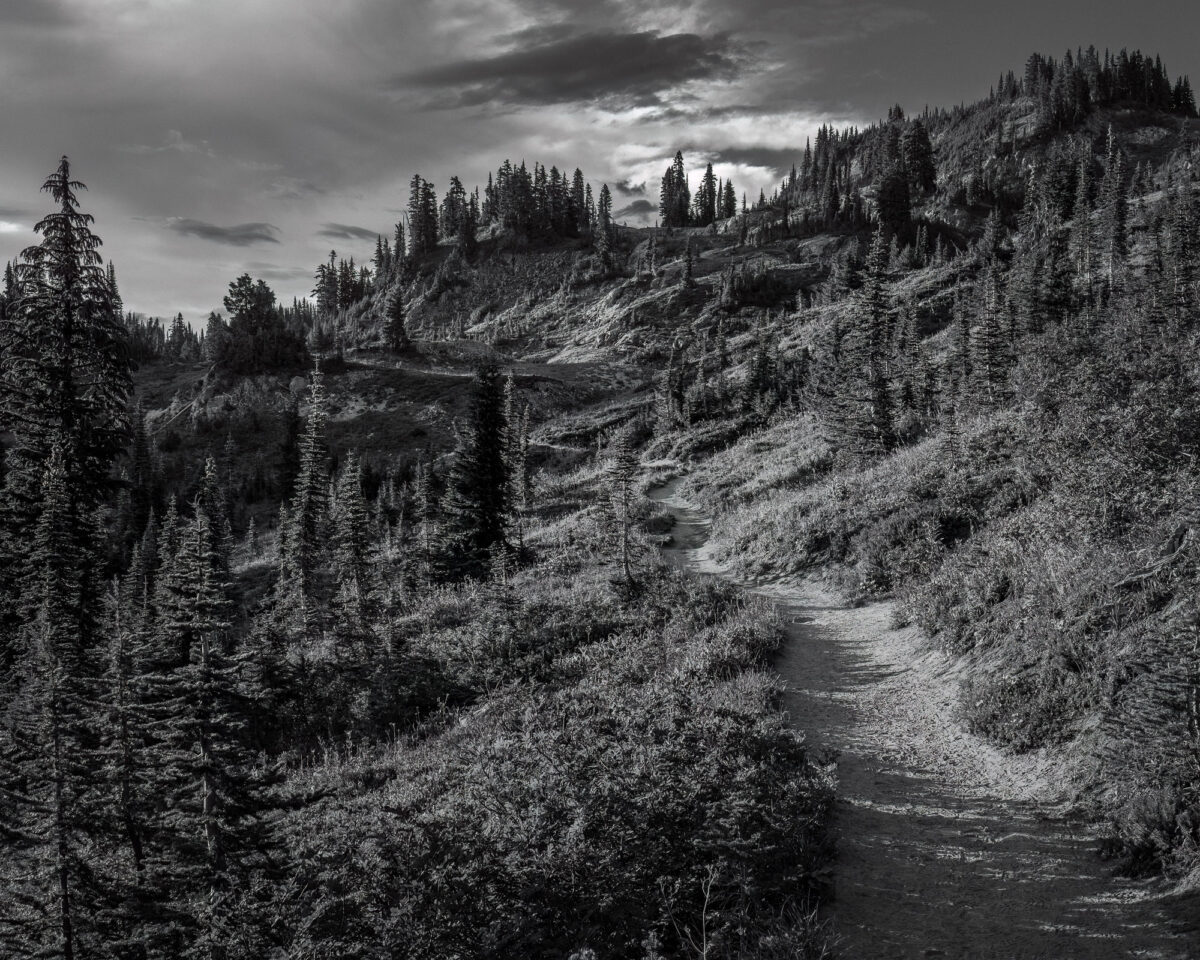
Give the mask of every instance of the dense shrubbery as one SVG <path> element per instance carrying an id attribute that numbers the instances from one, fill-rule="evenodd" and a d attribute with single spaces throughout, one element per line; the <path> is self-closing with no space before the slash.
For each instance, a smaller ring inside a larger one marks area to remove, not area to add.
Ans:
<path id="1" fill-rule="evenodd" d="M 548 565 L 521 575 L 513 587 L 521 598 L 512 646 L 498 647 L 504 608 L 484 588 L 469 586 L 429 598 L 413 616 L 440 625 L 413 641 L 476 691 L 477 706 L 458 721 L 387 747 L 339 756 L 295 778 L 290 788 L 298 797 L 322 795 L 287 828 L 289 858 L 295 865 L 296 902 L 288 904 L 291 949 L 312 956 L 428 956 L 558 957 L 589 946 L 601 956 L 642 957 L 654 940 L 667 956 L 680 955 L 681 943 L 706 931 L 712 956 L 731 956 L 752 948 L 786 904 L 807 905 L 820 889 L 832 782 L 777 710 L 777 682 L 754 669 L 778 641 L 778 628 L 726 586 L 689 582 L 660 568 L 646 573 L 642 600 L 617 602 L 595 564 L 597 529 L 564 522 L 542 546 Z M 526 628 L 544 623 L 545 644 Z M 565 563 L 548 562 L 561 550 Z"/>

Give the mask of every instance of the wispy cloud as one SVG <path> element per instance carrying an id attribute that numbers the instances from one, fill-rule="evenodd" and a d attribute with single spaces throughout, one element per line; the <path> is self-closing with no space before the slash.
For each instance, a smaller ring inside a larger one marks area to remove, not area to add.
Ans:
<path id="1" fill-rule="evenodd" d="M 207 140 L 188 140 L 181 131 L 172 129 L 167 131 L 162 143 L 158 145 L 131 145 L 124 148 L 127 153 L 144 155 L 171 152 L 185 154 L 194 154 L 214 158 L 216 154 Z"/>
<path id="2" fill-rule="evenodd" d="M 339 240 L 348 240 L 375 241 L 381 233 L 358 226 L 335 223 L 325 223 L 318 232 L 318 236 Z"/>
<path id="3" fill-rule="evenodd" d="M 247 271 L 257 278 L 273 281 L 292 281 L 306 279 L 313 276 L 314 271 L 306 268 L 283 266 L 267 262 L 251 261 L 245 265 Z"/>
<path id="4" fill-rule="evenodd" d="M 242 223 L 229 226 L 221 226 L 190 218 L 169 218 L 166 222 L 167 228 L 182 235 L 194 237 L 229 246 L 244 247 L 259 243 L 279 243 L 279 229 L 272 224 L 261 222 Z"/>

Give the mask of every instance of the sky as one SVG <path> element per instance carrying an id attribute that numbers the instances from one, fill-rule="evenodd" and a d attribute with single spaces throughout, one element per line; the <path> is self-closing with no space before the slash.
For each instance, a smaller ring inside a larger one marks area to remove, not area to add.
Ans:
<path id="1" fill-rule="evenodd" d="M 678 149 L 696 175 L 706 162 L 752 197 L 777 183 L 821 123 L 869 125 L 899 102 L 908 112 L 980 99 L 1004 69 L 1018 71 L 1033 50 L 1057 56 L 1080 45 L 1160 52 L 1170 73 L 1200 78 L 1200 3 L 1112 0 L 896 0 L 364 0 L 0 0 L 0 261 L 36 241 L 31 226 L 48 207 L 38 188 L 64 153 L 89 189 L 82 198 L 116 270 L 126 309 L 165 317 L 180 312 L 195 325 L 220 304 L 229 281 L 244 271 L 266 280 L 286 303 L 311 291 L 313 270 L 331 251 L 369 261 L 377 233 L 389 233 L 405 205 L 409 178 L 417 172 L 444 191 L 451 174 L 474 186 L 506 158 L 582 170 L 595 189 L 608 182 L 619 218 L 633 224 L 653 218 L 661 172 Z"/>

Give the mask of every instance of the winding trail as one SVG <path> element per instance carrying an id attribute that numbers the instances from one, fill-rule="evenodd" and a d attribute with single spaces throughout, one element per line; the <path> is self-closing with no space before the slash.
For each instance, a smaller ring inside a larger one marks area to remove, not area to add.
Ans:
<path id="1" fill-rule="evenodd" d="M 1156 898 L 1149 886 L 1115 878 L 1098 857 L 1096 834 L 1066 812 L 1051 756 L 1007 756 L 964 730 L 955 713 L 956 679 L 951 661 L 932 650 L 915 629 L 894 630 L 888 603 L 850 609 L 813 581 L 743 584 L 754 593 L 776 602 L 788 639 L 775 664 L 787 687 L 785 707 L 813 744 L 839 751 L 839 851 L 831 916 L 840 939 L 839 955 L 847 960 L 884 960 L 937 957 L 979 960 L 1109 960 L 1113 958 L 1200 959 L 1200 908 L 1194 900 Z M 732 578 L 713 561 L 708 542 L 709 521 L 679 497 L 677 480 L 650 493 L 677 519 L 665 555 L 684 570 Z"/>

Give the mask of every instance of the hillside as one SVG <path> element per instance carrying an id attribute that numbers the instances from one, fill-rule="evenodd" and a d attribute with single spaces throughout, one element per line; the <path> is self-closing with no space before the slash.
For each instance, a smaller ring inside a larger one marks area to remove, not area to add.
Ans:
<path id="1" fill-rule="evenodd" d="M 1048 819 L 1010 859 L 958 835 L 949 847 L 1011 866 L 1067 845 L 1051 876 L 1017 891 L 1049 926 L 1063 896 L 1090 902 L 1080 929 L 1057 930 L 1064 956 L 1086 956 L 1087 936 L 1119 938 L 1189 956 L 1200 867 L 1200 660 L 1195 507 L 1200 475 L 1200 126 L 1189 86 L 1138 53 L 1100 61 L 1092 50 L 1059 62 L 1036 56 L 978 103 L 838 131 L 824 126 L 771 196 L 743 203 L 708 170 L 693 198 L 679 157 L 664 173 L 661 224 L 638 229 L 613 222 L 610 195 L 552 169 L 504 163 L 484 192 L 453 185 L 442 204 L 419 176 L 394 247 L 381 238 L 373 269 L 332 261 L 317 268 L 317 298 L 282 307 L 264 282 L 239 277 L 203 332 L 123 313 L 113 269 L 100 263 L 66 158 L 46 186 L 56 203 L 39 249 L 10 267 L 0 309 L 4 470 L 0 499 L 3 843 L 0 949 L 17 956 L 760 958 L 839 955 L 839 902 L 854 919 L 842 943 L 925 948 L 925 929 L 869 928 L 887 868 L 859 878 L 837 831 L 863 829 L 885 847 L 922 813 L 847 815 L 833 751 L 859 743 L 812 695 L 857 683 L 874 757 L 904 751 L 928 801 L 975 790 L 987 832 L 1017 816 Z M 694 576 L 659 555 L 695 536 L 679 503 L 712 518 L 705 556 L 733 582 Z M 843 637 L 818 658 L 798 622 L 821 610 Z M 1037 771 L 1032 812 L 1018 806 L 996 771 Z M 1147 913 L 1098 911 L 1093 901 L 1136 882 Z M 939 880 L 918 913 L 931 926 L 958 893 Z M 914 702 L 888 672 L 907 669 L 932 707 Z M 967 900 L 995 900 L 993 886 L 963 872 Z M 1103 856 L 1057 830 L 1101 830 Z M 845 761 L 847 796 L 862 797 L 864 766 Z M 848 630 L 871 669 L 849 676 Z M 1039 947 L 1043 931 L 1025 924 L 1011 942 Z M 884 797 L 898 806 L 913 786 L 907 779 Z M 930 872 L 896 860 L 916 883 Z"/>

